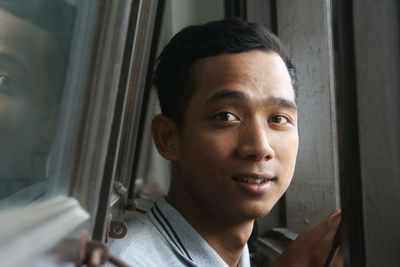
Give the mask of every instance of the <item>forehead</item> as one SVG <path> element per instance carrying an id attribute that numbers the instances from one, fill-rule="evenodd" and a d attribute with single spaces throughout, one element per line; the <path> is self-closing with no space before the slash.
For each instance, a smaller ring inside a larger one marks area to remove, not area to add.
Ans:
<path id="1" fill-rule="evenodd" d="M 0 9 L 0 53 L 2 53 L 13 57 L 22 62 L 28 67 L 39 67 L 34 65 L 48 60 L 51 52 L 55 45 L 55 40 L 51 34 L 26 20 L 20 18 L 12 14 L 1 8 Z"/>
<path id="2" fill-rule="evenodd" d="M 199 60 L 194 64 L 192 72 L 194 79 L 194 97 L 199 98 L 207 98 L 216 91 L 229 89 L 230 90 L 237 90 L 245 92 L 250 98 L 271 97 L 275 97 L 284 98 L 293 101 L 295 100 L 294 90 L 291 81 L 286 65 L 277 53 L 255 50 L 245 52 L 224 54 L 212 57 L 204 58 Z"/>
<path id="3" fill-rule="evenodd" d="M 56 42 L 53 35 L 28 21 L 13 15 L 4 9 L 0 8 L 0 74 L 10 77 L 17 81 L 19 85 L 24 87 L 23 93 L 22 97 L 31 102 L 40 101 L 46 101 L 49 96 L 49 89 L 50 72 L 53 68 L 56 56 L 55 52 L 56 46 Z"/>

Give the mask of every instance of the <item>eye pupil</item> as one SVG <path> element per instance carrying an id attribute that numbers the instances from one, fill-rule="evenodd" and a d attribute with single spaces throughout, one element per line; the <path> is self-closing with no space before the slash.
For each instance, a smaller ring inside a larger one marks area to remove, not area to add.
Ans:
<path id="1" fill-rule="evenodd" d="M 228 112 L 222 112 L 220 113 L 215 117 L 218 119 L 218 120 L 226 122 L 231 121 L 233 121 L 237 119 L 238 118 L 234 115 Z"/>
<path id="2" fill-rule="evenodd" d="M 273 122 L 278 124 L 283 123 L 285 122 L 285 118 L 281 116 L 276 116 L 273 118 Z"/>
<path id="3" fill-rule="evenodd" d="M 10 86 L 12 83 L 11 79 L 8 77 L 4 75 L 0 75 L 0 86 Z"/>
<path id="4" fill-rule="evenodd" d="M 0 73 L 0 90 L 9 94 L 15 94 L 18 88 L 18 84 L 17 83 L 14 79 L 9 77 L 10 76 L 2 75 Z"/>
<path id="5" fill-rule="evenodd" d="M 0 77 L 0 84 L 2 85 L 6 85 L 7 81 L 7 77 L 6 77 L 2 75 Z"/>
<path id="6" fill-rule="evenodd" d="M 229 119 L 230 114 L 226 113 L 222 113 L 220 116 L 220 119 L 224 121 L 228 121 Z"/>

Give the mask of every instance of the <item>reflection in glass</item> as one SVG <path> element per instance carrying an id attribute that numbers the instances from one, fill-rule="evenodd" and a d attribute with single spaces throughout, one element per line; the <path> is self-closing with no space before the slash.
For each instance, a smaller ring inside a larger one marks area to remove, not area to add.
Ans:
<path id="1" fill-rule="evenodd" d="M 73 15 L 73 7 L 64 0 L 37 0 L 33 1 L 13 0 L 0 0 L 0 208 L 29 204 L 43 197 L 48 179 L 47 171 L 53 143 L 63 88 L 65 72 L 72 29 Z"/>

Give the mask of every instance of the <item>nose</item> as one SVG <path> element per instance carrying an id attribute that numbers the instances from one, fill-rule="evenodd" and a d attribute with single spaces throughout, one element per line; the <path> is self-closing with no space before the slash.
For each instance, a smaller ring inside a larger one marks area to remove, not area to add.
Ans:
<path id="1" fill-rule="evenodd" d="M 244 126 L 241 130 L 239 144 L 238 149 L 238 153 L 240 157 L 245 159 L 257 161 L 264 160 L 269 160 L 273 158 L 275 153 L 274 149 L 271 145 L 270 140 L 271 134 L 268 129 L 268 125 L 266 122 L 258 121 L 254 121 L 249 124 Z"/>

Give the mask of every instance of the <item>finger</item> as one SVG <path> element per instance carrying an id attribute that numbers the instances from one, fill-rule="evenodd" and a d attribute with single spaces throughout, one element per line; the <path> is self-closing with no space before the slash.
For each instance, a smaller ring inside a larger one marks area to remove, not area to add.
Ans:
<path id="1" fill-rule="evenodd" d="M 327 216 L 327 218 L 325 219 L 330 220 L 340 220 L 341 218 L 341 210 L 336 210 L 336 211 Z"/>
<path id="2" fill-rule="evenodd" d="M 324 220 L 326 223 L 327 228 L 332 230 L 336 232 L 336 230 L 339 224 L 340 224 L 341 218 L 341 212 L 342 211 L 338 210 L 331 214 Z"/>
<path id="3" fill-rule="evenodd" d="M 340 246 L 335 258 L 334 267 L 343 267 L 344 263 L 343 254 L 342 247 Z"/>

